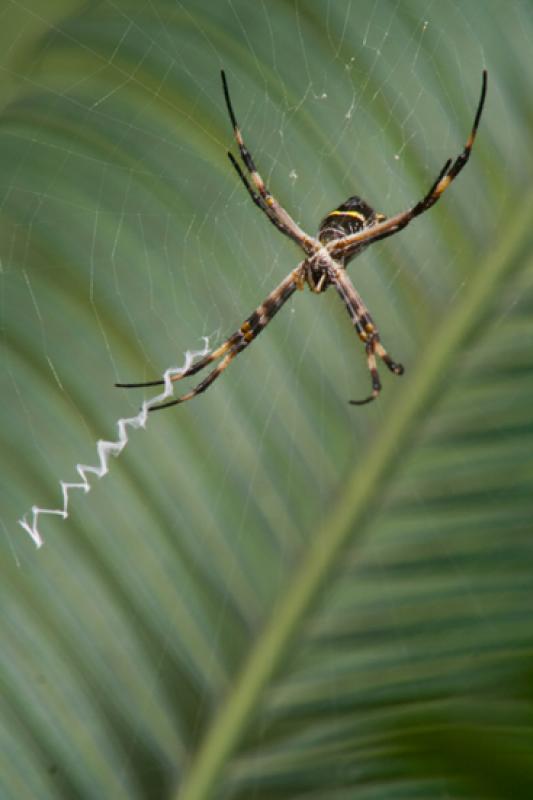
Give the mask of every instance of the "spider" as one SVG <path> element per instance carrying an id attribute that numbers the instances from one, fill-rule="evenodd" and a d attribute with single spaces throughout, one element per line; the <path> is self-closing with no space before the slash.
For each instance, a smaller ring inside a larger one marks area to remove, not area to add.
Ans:
<path id="1" fill-rule="evenodd" d="M 296 290 L 303 290 L 306 284 L 316 295 L 325 292 L 331 284 L 335 288 L 346 308 L 356 331 L 365 348 L 372 389 L 371 394 L 362 400 L 349 400 L 352 405 L 363 405 L 377 398 L 382 388 L 375 357 L 381 359 L 393 374 L 402 375 L 404 367 L 392 359 L 381 343 L 379 332 L 365 304 L 349 278 L 346 269 L 349 262 L 371 244 L 395 234 L 433 206 L 467 163 L 476 135 L 486 96 L 487 70 L 483 70 L 481 93 L 471 132 L 460 155 L 446 162 L 426 195 L 409 209 L 389 217 L 376 211 L 360 197 L 352 196 L 322 219 L 316 238 L 305 233 L 268 190 L 244 141 L 234 113 L 224 70 L 220 73 L 225 101 L 242 162 L 249 178 L 232 153 L 228 151 L 228 157 L 252 200 L 278 230 L 298 244 L 306 256 L 246 319 L 237 331 L 232 334 L 218 347 L 182 373 L 171 377 L 172 381 L 194 375 L 213 362 L 220 360 L 216 367 L 194 388 L 176 399 L 151 407 L 150 411 L 166 408 L 188 401 L 208 389 L 239 353 L 246 349 L 267 325 Z M 117 383 L 116 387 L 133 388 L 163 385 L 163 379 L 142 383 Z"/>

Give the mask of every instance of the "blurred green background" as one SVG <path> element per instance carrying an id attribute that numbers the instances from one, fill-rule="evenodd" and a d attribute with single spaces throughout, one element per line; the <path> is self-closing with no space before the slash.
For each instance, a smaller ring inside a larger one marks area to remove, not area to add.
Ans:
<path id="1" fill-rule="evenodd" d="M 177 798 L 513 798 L 533 796 L 533 249 L 532 137 L 533 7 L 529 1 L 357 2 L 112 0 L 92 1 L 5 2 L 0 12 L 0 328 L 2 335 L 2 476 L 0 797 L 5 798 Z M 71 492 L 68 518 L 40 516 L 41 551 L 16 522 L 33 505 L 61 508 L 60 480 L 77 481 L 76 463 L 97 464 L 96 441 L 116 437 L 116 420 L 136 413 L 143 393 L 114 390 L 114 381 L 154 379 L 209 336 L 212 347 L 234 329 L 299 260 L 299 251 L 254 208 L 225 157 L 233 142 L 220 87 L 219 68 L 227 71 L 237 114 L 250 147 L 275 195 L 311 234 L 324 214 L 355 192 L 388 215 L 407 207 L 424 194 L 447 157 L 460 153 L 473 119 L 484 66 L 489 72 L 488 98 L 471 162 L 438 205 L 401 235 L 373 247 L 350 266 L 350 275 L 365 299 L 393 356 L 407 366 L 402 380 L 384 373 L 380 402 L 358 409 L 346 402 L 369 391 L 363 351 L 335 294 L 298 293 L 249 351 L 241 356 L 207 394 L 184 406 L 153 415 L 90 493 Z"/>

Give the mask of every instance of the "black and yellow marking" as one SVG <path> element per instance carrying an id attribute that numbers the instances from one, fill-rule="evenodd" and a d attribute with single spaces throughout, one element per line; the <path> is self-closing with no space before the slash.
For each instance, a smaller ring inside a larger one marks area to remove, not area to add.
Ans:
<path id="1" fill-rule="evenodd" d="M 366 220 L 365 216 L 361 213 L 356 211 L 342 210 L 337 209 L 330 212 L 327 216 L 330 217 L 334 216 L 351 217 L 357 219 L 364 224 Z"/>
<path id="2" fill-rule="evenodd" d="M 375 223 L 380 215 L 376 214 L 373 208 L 358 196 L 352 196 L 337 208 L 328 213 L 320 223 L 318 238 L 322 244 L 337 240 L 361 231 Z"/>
<path id="3" fill-rule="evenodd" d="M 246 321 L 241 327 L 240 330 L 246 342 L 250 342 L 254 338 L 254 334 L 250 322 Z"/>

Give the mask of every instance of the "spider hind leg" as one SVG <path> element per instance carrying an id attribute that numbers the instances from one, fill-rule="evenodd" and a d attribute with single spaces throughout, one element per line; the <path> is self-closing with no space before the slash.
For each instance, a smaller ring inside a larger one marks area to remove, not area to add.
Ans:
<path id="1" fill-rule="evenodd" d="M 174 382 L 193 375 L 202 370 L 209 364 L 224 355 L 239 339 L 239 332 L 236 332 L 225 341 L 222 345 L 193 364 L 187 369 L 176 373 L 170 376 L 170 382 Z M 146 388 L 165 384 L 165 379 L 159 379 L 146 382 L 124 383 L 114 383 L 115 388 Z"/>
<path id="2" fill-rule="evenodd" d="M 350 399 L 349 403 L 355 405 L 364 405 L 376 399 L 380 394 L 382 387 L 377 368 L 376 355 L 382 360 L 393 374 L 400 376 L 404 373 L 404 369 L 403 365 L 393 360 L 389 355 L 379 340 L 379 334 L 374 330 L 372 337 L 365 345 L 367 356 L 367 363 L 369 371 L 371 375 L 372 387 L 372 394 L 360 401 Z"/>
<path id="3" fill-rule="evenodd" d="M 374 341 L 372 340 L 366 343 L 367 362 L 368 368 L 370 372 L 372 381 L 372 394 L 360 401 L 354 400 L 350 400 L 349 403 L 355 405 L 364 405 L 376 399 L 381 391 L 382 387 L 377 368 L 375 352 Z"/>
<path id="4" fill-rule="evenodd" d="M 375 351 L 377 354 L 383 361 L 391 372 L 399 376 L 403 374 L 405 370 L 403 365 L 399 362 L 395 362 L 390 356 L 385 349 L 378 338 L 375 343 Z"/>

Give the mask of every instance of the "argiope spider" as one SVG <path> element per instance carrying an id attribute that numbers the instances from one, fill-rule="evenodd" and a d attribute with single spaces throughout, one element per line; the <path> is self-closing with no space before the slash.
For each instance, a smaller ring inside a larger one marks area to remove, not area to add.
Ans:
<path id="1" fill-rule="evenodd" d="M 297 243 L 305 253 L 305 257 L 242 324 L 239 329 L 225 340 L 220 346 L 182 373 L 172 377 L 173 381 L 196 374 L 214 361 L 221 359 L 217 366 L 194 388 L 180 397 L 150 408 L 150 411 L 169 407 L 186 401 L 205 391 L 222 373 L 236 356 L 248 347 L 297 289 L 303 290 L 306 283 L 313 292 L 322 293 L 332 284 L 344 303 L 358 336 L 364 344 L 372 383 L 372 393 L 363 400 L 349 402 L 356 405 L 362 405 L 375 399 L 382 390 L 375 357 L 380 358 L 393 374 L 400 375 L 404 372 L 403 366 L 392 359 L 382 345 L 378 331 L 367 308 L 347 275 L 346 267 L 351 260 L 370 244 L 395 234 L 407 226 L 412 220 L 432 207 L 467 163 L 472 149 L 485 100 L 487 84 L 487 73 L 484 69 L 482 77 L 482 89 L 472 129 L 463 150 L 455 160 L 449 159 L 425 196 L 411 208 L 388 218 L 383 213 L 378 213 L 361 198 L 354 195 L 322 219 L 316 239 L 305 233 L 270 193 L 256 168 L 254 161 L 245 144 L 234 114 L 224 70 L 221 74 L 224 96 L 242 162 L 250 177 L 251 184 L 232 153 L 228 153 L 229 158 L 254 203 L 262 210 L 277 229 Z M 163 385 L 163 379 L 144 383 L 118 383 L 118 387 L 133 388 Z"/>

